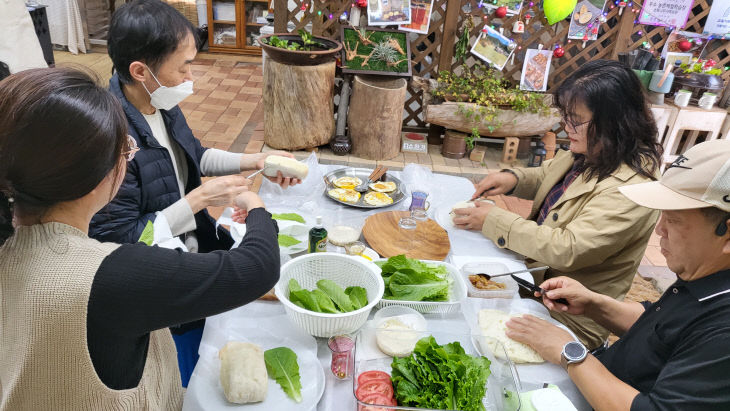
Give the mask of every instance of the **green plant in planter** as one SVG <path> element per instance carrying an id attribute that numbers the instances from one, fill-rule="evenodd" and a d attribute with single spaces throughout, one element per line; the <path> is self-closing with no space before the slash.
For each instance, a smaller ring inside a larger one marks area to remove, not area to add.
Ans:
<path id="1" fill-rule="evenodd" d="M 464 105 L 459 105 L 456 111 L 468 121 L 472 121 L 477 123 L 486 122 L 490 124 L 488 128 L 490 132 L 500 127 L 501 123 L 497 117 L 500 109 L 509 109 L 519 112 L 528 112 L 548 115 L 550 107 L 544 100 L 544 94 L 527 92 L 520 89 L 499 78 L 495 70 L 479 65 L 470 70 L 467 66 L 463 74 L 443 71 L 439 74 L 439 86 L 432 92 L 433 96 L 442 98 L 448 101 L 474 103 L 479 106 L 475 108 Z M 467 137 L 467 148 L 473 148 L 474 140 L 480 137 L 478 127 L 473 127 L 471 135 Z"/>
<path id="2" fill-rule="evenodd" d="M 291 43 L 287 40 L 281 39 L 276 36 L 272 36 L 267 40 L 263 40 L 273 47 L 296 51 L 298 50 L 303 51 L 311 51 L 315 47 L 325 49 L 324 45 L 314 40 L 313 35 L 305 30 L 301 29 L 298 30 L 301 40 L 301 44 L 293 41 Z"/>

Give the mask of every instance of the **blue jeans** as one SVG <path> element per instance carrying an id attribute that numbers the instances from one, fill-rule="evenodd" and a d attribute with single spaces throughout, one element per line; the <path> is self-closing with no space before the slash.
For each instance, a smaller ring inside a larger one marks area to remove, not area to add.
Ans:
<path id="1" fill-rule="evenodd" d="M 182 334 L 172 334 L 176 346 L 178 362 L 183 387 L 187 387 L 191 376 L 199 357 L 198 351 L 202 337 L 203 327 L 193 329 Z"/>

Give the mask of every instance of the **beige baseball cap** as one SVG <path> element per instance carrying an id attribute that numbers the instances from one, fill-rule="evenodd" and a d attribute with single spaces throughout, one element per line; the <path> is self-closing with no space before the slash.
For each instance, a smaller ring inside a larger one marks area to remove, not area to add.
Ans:
<path id="1" fill-rule="evenodd" d="M 713 140 L 693 146 L 669 165 L 659 181 L 619 187 L 620 192 L 635 203 L 648 208 L 663 210 L 676 210 L 715 207 L 730 212 L 730 140 Z"/>

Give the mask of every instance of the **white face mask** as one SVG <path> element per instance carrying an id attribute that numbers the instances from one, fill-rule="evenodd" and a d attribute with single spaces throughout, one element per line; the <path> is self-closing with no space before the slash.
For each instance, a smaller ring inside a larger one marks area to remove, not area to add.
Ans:
<path id="1" fill-rule="evenodd" d="M 158 84 L 159 86 L 154 92 L 150 93 L 146 86 L 142 83 L 143 86 L 150 96 L 151 100 L 150 102 L 153 107 L 164 110 L 169 110 L 176 106 L 186 98 L 193 94 L 193 81 L 186 81 L 174 87 L 167 87 L 162 85 L 151 70 L 147 67 L 148 70 Z"/>

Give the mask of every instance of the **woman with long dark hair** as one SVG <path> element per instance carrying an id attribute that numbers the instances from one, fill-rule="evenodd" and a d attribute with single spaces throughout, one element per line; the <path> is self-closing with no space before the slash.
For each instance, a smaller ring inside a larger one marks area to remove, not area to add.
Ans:
<path id="1" fill-rule="evenodd" d="M 118 100 L 85 73 L 74 69 L 53 68 L 23 71 L 0 82 L 0 300 L 2 315 L 0 326 L 0 410 L 35 409 L 41 410 L 132 409 L 168 410 L 181 408 L 183 392 L 170 326 L 203 318 L 246 304 L 267 292 L 279 279 L 279 251 L 276 225 L 257 194 L 247 191 L 237 196 L 234 203 L 247 214 L 247 232 L 240 246 L 229 251 L 195 254 L 136 244 L 122 245 L 98 242 L 87 236 L 90 218 L 114 197 L 125 174 L 126 165 L 138 150 L 133 139 L 127 135 L 127 122 Z"/>
<path id="2" fill-rule="evenodd" d="M 570 151 L 562 151 L 538 168 L 516 168 L 489 175 L 477 184 L 473 198 L 503 194 L 510 194 L 534 201 L 531 212 L 527 219 L 485 202 L 478 202 L 476 208 L 456 210 L 455 225 L 467 229 L 477 229 L 499 246 L 523 254 L 533 265 L 548 265 L 551 269 L 534 277 L 537 284 L 548 278 L 563 275 L 576 279 L 592 290 L 621 300 L 629 290 L 659 214 L 655 211 L 638 206 L 620 193 L 617 187 L 654 180 L 658 177 L 661 147 L 656 141 L 657 129 L 638 79 L 630 69 L 615 61 L 595 60 L 582 66 L 559 86 L 554 94 L 554 101 L 561 111 L 570 142 Z M 550 312 L 554 317 L 572 329 L 590 350 L 601 349 L 610 332 L 586 317 Z"/>

